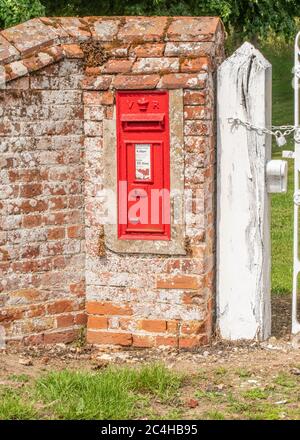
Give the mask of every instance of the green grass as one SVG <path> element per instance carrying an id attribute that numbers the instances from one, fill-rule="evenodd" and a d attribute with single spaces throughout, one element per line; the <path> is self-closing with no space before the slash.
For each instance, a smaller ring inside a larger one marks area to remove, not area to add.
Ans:
<path id="1" fill-rule="evenodd" d="M 271 226 L 272 252 L 272 293 L 277 294 L 290 294 L 292 285 L 293 250 L 293 160 L 289 160 L 289 175 L 288 190 L 287 194 L 274 194 L 271 198 L 272 215 Z M 273 87 L 273 98 L 272 117 L 273 125 L 293 124 L 293 89 L 292 84 L 293 52 L 293 47 L 281 44 L 276 47 L 276 45 L 269 45 L 261 48 L 262 52 L 272 65 L 273 79 L 272 83 Z M 280 149 L 273 142 L 273 158 L 280 159 L 282 154 Z M 283 149 L 293 149 L 293 140 L 291 135 L 287 144 Z"/>
<path id="2" fill-rule="evenodd" d="M 172 372 L 159 363 L 136 368 L 122 368 L 112 367 L 98 373 L 73 371 L 66 370 L 49 373 L 40 377 L 33 383 L 17 389 L 4 387 L 0 389 L 0 420 L 27 419 L 93 419 L 97 420 L 110 419 L 133 419 L 146 416 L 150 418 L 157 418 L 162 415 L 156 410 L 157 404 L 165 405 L 170 417 L 176 418 L 179 413 L 175 404 L 175 399 L 183 380 L 183 376 Z"/>
<path id="3" fill-rule="evenodd" d="M 52 419 L 71 420 L 140 419 L 179 420 L 187 418 L 220 420 L 225 419 L 300 419 L 299 402 L 300 382 L 298 377 L 279 369 L 271 379 L 268 374 L 262 379 L 265 385 L 258 387 L 245 386 L 244 377 L 236 381 L 237 375 L 235 371 L 223 370 L 207 366 L 205 379 L 200 379 L 197 373 L 183 376 L 170 370 L 161 364 L 148 364 L 141 367 L 130 367 L 112 366 L 98 372 L 84 372 L 68 370 L 56 371 L 42 375 L 37 378 L 21 383 L 25 377 L 20 376 L 16 382 L 9 385 L 0 385 L 0 420 Z M 223 373 L 224 387 L 223 391 L 208 391 L 220 378 Z M 198 403 L 193 409 L 187 404 L 191 398 L 197 399 Z M 253 376 L 253 370 L 248 373 Z"/>
<path id="4" fill-rule="evenodd" d="M 24 396 L 19 394 L 16 390 L 4 387 L 0 389 L 0 420 L 22 420 L 35 419 L 37 414 L 36 410 L 30 401 Z"/>
<path id="5" fill-rule="evenodd" d="M 139 369 L 119 368 L 110 368 L 100 373 L 95 373 L 64 371 L 51 373 L 39 379 L 35 386 L 35 397 L 46 405 L 51 405 L 51 410 L 60 419 L 123 419 L 136 418 L 140 414 L 145 414 L 149 409 L 150 400 L 154 398 L 167 402 L 175 396 L 182 380 L 180 376 L 173 373 L 160 364 L 149 366 L 145 366 Z"/>

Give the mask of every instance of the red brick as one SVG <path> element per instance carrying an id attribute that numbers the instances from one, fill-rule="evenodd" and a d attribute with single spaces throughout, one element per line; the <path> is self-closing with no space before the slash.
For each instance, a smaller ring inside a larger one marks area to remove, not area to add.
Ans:
<path id="1" fill-rule="evenodd" d="M 194 106 L 184 106 L 184 115 L 185 119 L 192 120 L 203 120 L 212 119 L 213 115 L 213 109 L 201 106 L 197 106 L 193 105 Z"/>
<path id="2" fill-rule="evenodd" d="M 63 239 L 65 236 L 65 229 L 63 228 L 53 228 L 48 230 L 47 235 L 48 240 L 56 240 Z"/>
<path id="3" fill-rule="evenodd" d="M 84 227 L 81 225 L 73 225 L 75 226 L 70 226 L 67 228 L 67 232 L 68 238 L 83 238 L 84 236 Z"/>
<path id="4" fill-rule="evenodd" d="M 6 322 L 11 322 L 22 319 L 24 316 L 24 307 L 11 307 L 9 308 L 0 310 L 0 320 L 1 324 L 4 324 Z"/>
<path id="5" fill-rule="evenodd" d="M 210 121 L 192 120 L 186 120 L 184 128 L 184 134 L 187 136 L 206 136 L 210 134 L 211 132 L 211 126 Z"/>
<path id="6" fill-rule="evenodd" d="M 151 332 L 157 332 L 157 333 L 166 331 L 166 321 L 164 320 L 156 320 L 146 319 L 141 321 L 140 322 L 140 328 L 146 331 Z"/>
<path id="7" fill-rule="evenodd" d="M 209 339 L 207 335 L 196 335 L 198 336 L 184 337 L 180 337 L 179 340 L 179 348 L 192 349 L 194 349 L 204 345 L 207 345 L 209 341 Z"/>
<path id="8" fill-rule="evenodd" d="M 196 290 L 200 289 L 202 285 L 200 277 L 195 275 L 170 275 L 168 276 L 158 276 L 156 282 L 156 288 L 161 289 L 191 289 Z"/>
<path id="9" fill-rule="evenodd" d="M 175 336 L 156 336 L 155 339 L 155 345 L 158 346 L 162 346 L 177 347 L 178 345 L 178 338 Z"/>
<path id="10" fill-rule="evenodd" d="M 87 312 L 91 314 L 106 315 L 132 315 L 132 309 L 130 306 L 126 305 L 123 306 L 114 304 L 109 302 L 87 302 L 86 307 Z"/>
<path id="11" fill-rule="evenodd" d="M 25 288 L 20 290 L 12 291 L 10 293 L 10 297 L 15 298 L 22 298 L 27 300 L 27 302 L 33 302 L 42 299 L 42 296 L 38 289 L 32 288 Z"/>
<path id="12" fill-rule="evenodd" d="M 66 267 L 67 261 L 65 257 L 66 256 L 56 256 L 58 257 L 54 257 L 52 261 L 53 267 L 53 269 L 64 269 Z"/>
<path id="13" fill-rule="evenodd" d="M 146 58 L 140 58 L 134 63 L 132 71 L 135 73 L 143 73 L 147 74 L 158 73 L 161 75 L 162 73 L 179 72 L 179 58 L 154 57 L 148 57 Z"/>
<path id="14" fill-rule="evenodd" d="M 203 71 L 207 71 L 208 69 L 209 62 L 208 57 L 201 57 L 193 58 L 189 58 L 181 59 L 180 70 L 184 73 L 193 73 Z"/>
<path id="15" fill-rule="evenodd" d="M 35 244 L 31 245 L 27 245 L 26 247 L 22 248 L 20 256 L 22 257 L 20 258 L 33 258 L 39 256 L 40 252 L 40 248 L 39 244 Z"/>
<path id="16" fill-rule="evenodd" d="M 216 17 L 207 17 L 182 17 L 174 18 L 167 31 L 166 36 L 168 40 L 175 41 L 214 41 L 216 31 L 220 23 L 220 19 Z"/>
<path id="17" fill-rule="evenodd" d="M 14 46 L 7 41 L 1 34 L 0 36 L 0 47 L 1 45 L 0 60 L 1 62 L 6 64 L 16 60 L 19 56 L 19 53 Z"/>
<path id="18" fill-rule="evenodd" d="M 88 316 L 87 327 L 89 329 L 107 329 L 108 323 L 107 317 L 90 315 Z"/>
<path id="19" fill-rule="evenodd" d="M 28 318 L 37 317 L 45 315 L 46 310 L 44 305 L 32 305 L 28 311 L 26 313 L 26 317 Z"/>
<path id="20" fill-rule="evenodd" d="M 26 346 L 39 345 L 44 343 L 44 335 L 42 332 L 41 334 L 33 335 L 26 336 L 22 338 L 22 343 Z"/>
<path id="21" fill-rule="evenodd" d="M 98 76 L 87 76 L 83 79 L 82 84 L 82 89 L 89 90 L 87 89 L 94 90 L 107 90 L 109 87 L 111 83 L 112 79 L 112 77 L 107 75 L 102 75 Z"/>
<path id="22" fill-rule="evenodd" d="M 21 202 L 20 207 L 20 212 L 25 214 L 33 212 L 42 212 L 47 210 L 48 209 L 48 205 L 47 201 L 43 200 L 35 200 L 33 204 L 32 201 L 33 200 L 25 200 Z"/>
<path id="23" fill-rule="evenodd" d="M 73 302 L 70 300 L 59 300 L 55 302 L 50 304 L 47 304 L 47 312 L 50 314 L 57 314 L 72 311 L 74 308 Z"/>
<path id="24" fill-rule="evenodd" d="M 88 329 L 87 334 L 87 342 L 93 344 L 102 344 L 113 345 L 128 346 L 132 345 L 132 335 L 129 333 L 107 332 L 89 331 Z"/>
<path id="25" fill-rule="evenodd" d="M 26 215 L 23 219 L 23 223 L 22 223 L 24 228 L 32 228 L 40 226 L 42 223 L 42 216 L 40 215 Z"/>
<path id="26" fill-rule="evenodd" d="M 174 320 L 170 320 L 172 321 L 167 321 L 167 332 L 174 334 L 177 334 L 179 330 L 180 322 L 181 321 Z"/>
<path id="27" fill-rule="evenodd" d="M 133 334 L 132 337 L 132 345 L 135 347 L 143 348 L 147 348 L 154 347 L 155 345 L 155 337 L 151 336 L 146 336 Z"/>
<path id="28" fill-rule="evenodd" d="M 41 194 L 42 192 L 42 185 L 38 183 L 34 183 L 30 184 L 27 184 L 20 187 L 20 197 L 31 198 L 33 198 Z"/>
<path id="29" fill-rule="evenodd" d="M 84 57 L 84 54 L 79 44 L 65 44 L 61 46 L 66 57 L 67 58 L 71 58 L 80 59 Z"/>
<path id="30" fill-rule="evenodd" d="M 171 73 L 162 76 L 158 85 L 158 87 L 162 88 L 175 89 L 179 88 L 196 89 L 201 89 L 205 87 L 206 81 L 205 74 L 201 74 L 195 75 L 197 74 L 181 73 Z"/>
<path id="31" fill-rule="evenodd" d="M 132 45 L 130 49 L 130 55 L 133 56 L 133 55 L 139 58 L 144 57 L 159 57 L 163 56 L 164 52 L 165 44 L 163 43 L 154 43 L 156 44 L 149 43 L 146 43 L 142 44 Z"/>
<path id="32" fill-rule="evenodd" d="M 67 197 L 57 196 L 58 197 L 53 197 L 49 198 L 49 206 L 50 210 L 58 210 L 67 208 L 67 205 L 68 201 Z"/>
<path id="33" fill-rule="evenodd" d="M 84 280 L 81 281 L 77 283 L 74 283 L 70 284 L 69 289 L 72 294 L 74 294 L 79 297 L 84 296 L 85 296 L 85 284 Z"/>
<path id="34" fill-rule="evenodd" d="M 52 24 L 56 29 L 60 25 L 64 32 L 64 34 L 67 34 L 74 38 L 75 41 L 84 41 L 90 38 L 91 35 L 88 24 L 83 18 L 79 17 L 53 17 L 55 18 L 49 17 L 51 18 L 42 18 L 43 21 L 49 23 L 54 23 Z"/>
<path id="35" fill-rule="evenodd" d="M 102 67 L 103 74 L 104 73 L 129 73 L 131 70 L 133 62 L 132 60 L 122 59 L 109 59 Z"/>
<path id="36" fill-rule="evenodd" d="M 79 313 L 74 315 L 74 321 L 75 325 L 87 326 L 87 317 L 86 313 Z"/>
<path id="37" fill-rule="evenodd" d="M 57 316 L 56 321 L 58 329 L 60 327 L 71 327 L 74 323 L 74 319 L 73 315 L 69 314 L 65 314 L 67 315 L 63 315 Z"/>
<path id="38" fill-rule="evenodd" d="M 47 26 L 43 24 L 40 20 L 35 18 L 15 26 L 2 31 L 3 36 L 19 50 L 23 55 L 27 55 L 45 46 L 49 46 L 58 41 L 57 35 L 54 30 Z"/>
<path id="39" fill-rule="evenodd" d="M 109 17 L 85 17 L 85 21 L 88 23 L 93 39 L 103 41 L 112 41 L 116 39 L 118 30 L 120 25 L 120 20 L 116 17 L 111 18 Z"/>
<path id="40" fill-rule="evenodd" d="M 187 322 L 182 322 L 180 329 L 182 335 L 183 334 L 189 335 L 196 334 L 200 334 L 205 333 L 206 329 L 206 321 L 185 321 Z"/>
<path id="41" fill-rule="evenodd" d="M 205 105 L 207 100 L 207 92 L 203 91 L 189 90 L 185 90 L 184 93 L 184 104 L 187 105 Z"/>
<path id="42" fill-rule="evenodd" d="M 110 91 L 98 92 L 100 91 L 85 91 L 83 94 L 83 101 L 85 105 L 112 105 L 114 102 L 114 94 Z"/>
<path id="43" fill-rule="evenodd" d="M 45 332 L 43 342 L 46 344 L 67 343 L 72 343 L 76 338 L 78 333 L 77 331 L 72 329 L 73 330 L 68 330 L 56 332 L 46 333 Z"/>
<path id="44" fill-rule="evenodd" d="M 159 81 L 160 76 L 155 74 L 151 75 L 123 75 L 121 74 L 114 77 L 113 86 L 117 89 L 152 89 L 156 87 Z"/>
<path id="45" fill-rule="evenodd" d="M 168 19 L 167 17 L 127 17 L 124 26 L 119 30 L 118 35 L 118 39 L 123 41 L 135 43 L 139 43 L 142 41 L 158 41 L 163 38 Z"/>
<path id="46" fill-rule="evenodd" d="M 199 305 L 203 304 L 204 298 L 203 299 L 204 296 L 201 291 L 189 290 L 191 291 L 184 292 L 182 298 L 182 300 L 183 304 L 190 305 Z"/>

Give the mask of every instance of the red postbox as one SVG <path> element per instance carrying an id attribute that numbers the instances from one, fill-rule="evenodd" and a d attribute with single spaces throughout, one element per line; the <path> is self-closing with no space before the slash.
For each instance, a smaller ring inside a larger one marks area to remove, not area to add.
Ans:
<path id="1" fill-rule="evenodd" d="M 127 91 L 125 92 L 117 92 L 116 102 L 117 108 L 117 139 L 118 183 L 118 239 L 166 240 L 170 240 L 170 151 L 169 128 L 169 112 L 168 91 Z"/>

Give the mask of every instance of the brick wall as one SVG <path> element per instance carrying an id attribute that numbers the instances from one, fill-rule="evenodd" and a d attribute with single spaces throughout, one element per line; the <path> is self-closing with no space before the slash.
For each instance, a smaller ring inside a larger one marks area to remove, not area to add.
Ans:
<path id="1" fill-rule="evenodd" d="M 21 338 L 29 343 L 42 341 L 46 343 L 74 340 L 76 329 L 85 324 L 84 301 L 84 228 L 83 205 L 84 140 L 82 92 L 77 88 L 82 76 L 82 68 L 77 61 L 65 60 L 60 63 L 53 64 L 31 75 L 11 81 L 1 93 L 1 191 L 1 233 L 1 266 L 1 299 L 0 322 L 5 328 L 8 339 L 17 340 Z"/>
<path id="2" fill-rule="evenodd" d="M 211 336 L 214 293 L 214 179 L 215 160 L 214 73 L 223 56 L 223 29 L 217 18 L 124 17 L 120 18 L 89 17 L 84 19 L 70 18 L 35 19 L 0 33 L 0 58 L 4 67 L 0 72 L 5 86 L 1 93 L 0 149 L 1 153 L 0 204 L 1 209 L 0 238 L 0 324 L 4 325 L 9 340 L 21 340 L 27 343 L 65 341 L 73 341 L 80 326 L 85 324 L 84 302 L 86 296 L 87 338 L 89 343 L 144 347 L 163 345 L 190 348 L 207 342 Z M 121 89 L 183 89 L 184 120 L 185 188 L 201 195 L 201 212 L 192 212 L 185 228 L 187 256 L 117 254 L 104 247 L 101 219 L 103 206 L 99 193 L 103 188 L 103 120 L 114 118 L 115 91 Z"/>

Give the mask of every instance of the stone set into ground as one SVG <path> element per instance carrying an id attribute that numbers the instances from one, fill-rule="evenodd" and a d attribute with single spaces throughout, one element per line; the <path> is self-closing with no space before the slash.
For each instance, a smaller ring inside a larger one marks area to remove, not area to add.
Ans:
<path id="1" fill-rule="evenodd" d="M 69 342 L 80 336 L 87 320 L 87 341 L 91 343 L 141 347 L 164 345 L 183 348 L 191 348 L 207 342 L 211 338 L 214 305 L 215 215 L 214 197 L 215 161 L 214 73 L 223 58 L 224 29 L 218 18 L 148 17 L 88 17 L 84 18 L 48 18 L 34 19 L 0 33 L 0 137 L 0 324 L 4 330 L 7 342 L 21 342 L 25 344 Z M 106 247 L 100 218 L 103 213 L 103 204 L 98 194 L 103 188 L 104 161 L 103 154 L 103 121 L 114 118 L 115 90 L 131 90 L 176 89 L 182 92 L 184 114 L 176 116 L 183 119 L 184 188 L 200 194 L 203 202 L 201 213 L 193 211 L 194 221 L 184 226 L 186 249 L 183 256 L 121 253 L 112 252 Z"/>

